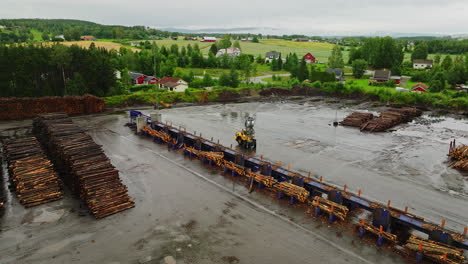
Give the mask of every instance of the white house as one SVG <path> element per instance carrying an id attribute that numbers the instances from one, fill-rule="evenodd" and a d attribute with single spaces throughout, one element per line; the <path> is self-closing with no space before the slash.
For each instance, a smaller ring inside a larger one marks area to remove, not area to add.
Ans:
<path id="1" fill-rule="evenodd" d="M 433 66 L 433 60 L 420 59 L 417 59 L 413 60 L 413 68 L 416 69 L 431 69 Z"/>
<path id="2" fill-rule="evenodd" d="M 204 37 L 199 41 L 202 42 L 216 42 L 217 38 L 216 40 L 216 37 Z"/>
<path id="3" fill-rule="evenodd" d="M 164 77 L 159 81 L 161 89 L 167 89 L 168 91 L 183 92 L 188 88 L 188 83 L 183 80 L 183 79 L 171 77 Z"/>
<path id="4" fill-rule="evenodd" d="M 270 51 L 272 52 L 267 52 L 265 55 L 265 61 L 266 63 L 270 63 L 274 59 L 279 59 L 281 57 L 281 53 L 280 52 Z M 284 62 L 284 59 L 283 60 Z"/>
<path id="5" fill-rule="evenodd" d="M 229 47 L 231 48 L 221 49 L 217 51 L 216 57 L 219 57 L 225 54 L 232 58 L 239 56 L 241 54 L 241 50 L 239 48 L 233 47 Z"/>

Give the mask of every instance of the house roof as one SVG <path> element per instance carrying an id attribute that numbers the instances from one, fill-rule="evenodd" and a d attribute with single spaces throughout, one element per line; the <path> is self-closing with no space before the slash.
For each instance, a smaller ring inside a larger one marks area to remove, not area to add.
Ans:
<path id="1" fill-rule="evenodd" d="M 81 36 L 80 39 L 84 40 L 95 39 L 97 39 L 93 36 Z"/>
<path id="2" fill-rule="evenodd" d="M 412 89 L 415 89 L 419 87 L 424 89 L 428 89 L 429 87 L 429 86 L 423 83 L 419 82 L 412 86 Z"/>
<path id="3" fill-rule="evenodd" d="M 203 37 L 203 40 L 216 40 L 216 37 Z"/>
<path id="4" fill-rule="evenodd" d="M 326 70 L 324 71 L 331 73 L 335 73 L 335 76 L 340 77 L 343 75 L 343 69 L 339 68 L 326 68 Z"/>
<path id="5" fill-rule="evenodd" d="M 236 53 L 240 53 L 241 52 L 239 48 L 235 47 L 229 47 L 231 48 L 222 49 L 218 50 L 217 54 L 216 55 L 228 54 L 232 55 L 236 55 Z"/>
<path id="6" fill-rule="evenodd" d="M 175 82 L 167 82 L 163 84 L 165 85 L 164 86 L 173 88 L 179 86 L 177 85 L 181 85 Z"/>
<path id="7" fill-rule="evenodd" d="M 310 52 L 306 54 L 305 53 L 304 57 L 311 57 L 315 58 Z"/>
<path id="8" fill-rule="evenodd" d="M 144 78 L 144 81 L 148 81 L 152 79 L 157 79 L 157 77 L 151 76 L 146 76 L 146 78 Z"/>
<path id="9" fill-rule="evenodd" d="M 142 76 L 144 76 L 144 74 L 133 72 L 129 72 L 131 79 L 136 79 Z"/>
<path id="10" fill-rule="evenodd" d="M 282 55 L 281 54 L 280 52 L 270 51 L 272 52 L 267 52 L 265 56 L 268 57 L 278 58 Z"/>
<path id="11" fill-rule="evenodd" d="M 412 61 L 414 62 L 412 63 L 419 64 L 428 64 L 432 65 L 433 64 L 433 60 L 425 59 L 416 59 Z"/>
<path id="12" fill-rule="evenodd" d="M 382 70 L 376 70 L 373 77 L 375 79 L 386 79 L 386 80 L 390 79 L 391 73 L 390 71 Z"/>
<path id="13" fill-rule="evenodd" d="M 160 81 L 161 84 L 163 84 L 167 86 L 168 83 L 176 83 L 182 80 L 183 82 L 183 80 L 179 78 L 169 77 L 163 77 Z"/>

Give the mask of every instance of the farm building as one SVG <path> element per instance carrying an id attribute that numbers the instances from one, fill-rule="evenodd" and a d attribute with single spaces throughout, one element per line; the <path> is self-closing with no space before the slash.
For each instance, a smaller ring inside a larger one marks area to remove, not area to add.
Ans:
<path id="1" fill-rule="evenodd" d="M 412 86 L 412 87 L 411 91 L 416 92 L 425 93 L 427 92 L 429 88 L 426 84 L 420 82 L 416 84 Z"/>
<path id="2" fill-rule="evenodd" d="M 381 70 L 377 70 L 374 72 L 374 76 L 369 79 L 378 82 L 388 82 L 390 79 L 391 75 L 391 71 Z"/>
<path id="3" fill-rule="evenodd" d="M 336 82 L 337 81 L 343 81 L 345 80 L 343 70 L 342 68 L 327 68 L 325 71 L 329 73 L 334 73 L 335 75 Z"/>
<path id="4" fill-rule="evenodd" d="M 308 42 L 311 40 L 304 38 L 298 38 L 293 41 L 300 42 Z"/>
<path id="5" fill-rule="evenodd" d="M 215 42 L 217 41 L 216 37 L 203 37 L 201 40 L 201 42 Z"/>
<path id="6" fill-rule="evenodd" d="M 270 63 L 273 59 L 277 59 L 281 58 L 281 54 L 280 52 L 270 51 L 272 52 L 267 52 L 265 56 L 265 61 L 266 63 Z"/>
<path id="7" fill-rule="evenodd" d="M 399 85 L 401 82 L 401 76 L 392 76 L 391 75 L 390 80 L 394 80 L 395 82 L 395 84 Z"/>
<path id="8" fill-rule="evenodd" d="M 63 34 L 59 35 L 55 35 L 54 38 L 54 39 L 58 39 L 65 40 L 65 38 Z"/>
<path id="9" fill-rule="evenodd" d="M 153 85 L 158 83 L 158 79 L 156 77 L 152 76 L 147 76 L 141 73 L 133 72 L 129 72 L 130 76 L 132 80 L 132 84 L 135 85 L 146 85 L 150 84 Z"/>
<path id="10" fill-rule="evenodd" d="M 239 48 L 233 47 L 229 47 L 231 48 L 222 49 L 218 50 L 216 54 L 216 57 L 219 57 L 225 54 L 226 54 L 231 58 L 233 58 L 239 56 L 241 54 L 241 50 Z"/>
<path id="11" fill-rule="evenodd" d="M 307 64 L 311 64 L 316 63 L 316 60 L 315 55 L 314 57 L 311 53 L 307 53 L 303 58 Z"/>
<path id="12" fill-rule="evenodd" d="M 433 66 L 433 60 L 421 59 L 417 59 L 413 60 L 413 68 L 416 69 L 431 69 Z"/>
<path id="13" fill-rule="evenodd" d="M 171 77 L 163 77 L 159 82 L 161 86 L 162 89 L 166 89 L 169 91 L 184 92 L 188 87 L 188 83 L 183 80 L 183 79 Z"/>
<path id="14" fill-rule="evenodd" d="M 193 37 L 187 36 L 183 38 L 185 39 L 184 40 L 196 41 L 197 39 L 197 37 Z"/>
<path id="15" fill-rule="evenodd" d="M 80 40 L 87 41 L 93 41 L 97 39 L 96 37 L 92 36 L 82 36 L 81 35 Z"/>

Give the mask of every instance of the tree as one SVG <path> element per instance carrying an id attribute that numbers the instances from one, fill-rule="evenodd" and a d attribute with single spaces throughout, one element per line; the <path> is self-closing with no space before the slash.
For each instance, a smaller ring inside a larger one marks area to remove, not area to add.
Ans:
<path id="1" fill-rule="evenodd" d="M 233 68 L 232 68 L 229 75 L 230 82 L 230 86 L 234 88 L 238 87 L 239 83 L 240 83 L 239 78 L 239 73 Z"/>
<path id="2" fill-rule="evenodd" d="M 86 93 L 87 92 L 87 88 L 85 80 L 83 78 L 79 72 L 75 72 L 72 79 L 68 81 L 68 84 L 67 95 L 82 95 Z"/>
<path id="3" fill-rule="evenodd" d="M 71 62 L 71 57 L 69 51 L 66 46 L 60 45 L 55 45 L 52 52 L 51 57 L 52 61 L 60 70 L 64 87 L 62 94 L 63 95 L 67 94 L 67 89 L 65 71 L 65 67 L 67 67 Z"/>
<path id="4" fill-rule="evenodd" d="M 443 60 L 441 64 L 441 67 L 446 70 L 450 69 L 452 65 L 453 64 L 452 59 L 450 55 L 446 55 Z"/>
<path id="5" fill-rule="evenodd" d="M 442 91 L 445 87 L 444 87 L 445 85 L 441 82 L 443 81 L 438 80 L 434 80 L 429 83 L 430 91 L 433 92 L 438 92 Z"/>
<path id="6" fill-rule="evenodd" d="M 213 53 L 211 54 L 216 55 L 218 51 L 218 48 L 216 44 L 212 44 L 210 48 L 209 53 Z"/>
<path id="7" fill-rule="evenodd" d="M 233 47 L 240 49 L 241 49 L 241 48 L 240 44 L 238 40 L 236 40 L 233 45 Z"/>
<path id="8" fill-rule="evenodd" d="M 259 38 L 258 40 L 257 36 L 254 36 L 252 40 L 252 43 L 259 43 Z"/>
<path id="9" fill-rule="evenodd" d="M 440 54 L 436 54 L 438 55 L 435 55 L 434 60 L 434 64 L 439 64 L 441 60 L 441 58 Z"/>
<path id="10" fill-rule="evenodd" d="M 205 73 L 204 77 L 203 78 L 203 83 L 204 87 L 209 87 L 213 85 L 214 83 L 213 79 L 212 78 L 209 74 Z"/>
<path id="11" fill-rule="evenodd" d="M 428 53 L 428 48 L 427 43 L 423 42 L 415 46 L 411 58 L 412 61 L 416 59 L 427 59 Z"/>
<path id="12" fill-rule="evenodd" d="M 352 62 L 353 76 L 357 79 L 358 79 L 362 78 L 364 74 L 367 69 L 368 65 L 367 61 L 366 61 L 362 59 L 357 59 Z"/>
<path id="13" fill-rule="evenodd" d="M 308 79 L 309 75 L 309 71 L 308 70 L 307 65 L 304 59 L 302 59 L 300 64 L 299 65 L 296 76 L 298 80 L 302 82 L 303 81 L 307 79 Z"/>
<path id="14" fill-rule="evenodd" d="M 341 48 L 337 45 L 335 45 L 329 58 L 328 59 L 328 63 L 331 68 L 342 68 L 344 67 L 344 63 L 343 56 L 341 50 Z"/>
<path id="15" fill-rule="evenodd" d="M 231 82 L 230 77 L 228 74 L 224 73 L 222 73 L 219 78 L 218 80 L 218 84 L 221 86 L 231 86 Z"/>
<path id="16" fill-rule="evenodd" d="M 50 39 L 49 33 L 47 31 L 43 31 L 41 36 L 44 41 L 49 41 Z"/>
<path id="17" fill-rule="evenodd" d="M 277 71 L 277 63 L 278 65 L 277 60 L 276 58 L 273 58 L 270 64 L 270 69 L 273 71 Z"/>
<path id="18" fill-rule="evenodd" d="M 223 40 L 222 38 L 218 43 L 218 49 L 224 49 L 228 48 L 232 46 L 232 42 L 230 40 L 231 36 L 226 34 L 226 35 L 223 36 Z"/>

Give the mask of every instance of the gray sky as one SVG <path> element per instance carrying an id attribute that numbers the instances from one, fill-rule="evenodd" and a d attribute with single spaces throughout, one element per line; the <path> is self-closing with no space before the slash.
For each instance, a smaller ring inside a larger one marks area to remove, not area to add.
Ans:
<path id="1" fill-rule="evenodd" d="M 65 18 L 87 20 L 104 24 L 133 25 L 142 25 L 160 28 L 190 28 L 188 29 L 255 27 L 266 28 L 264 33 L 302 33 L 312 35 L 362 34 L 378 32 L 426 33 L 449 34 L 468 33 L 468 0 L 288 0 L 239 0 L 233 1 L 209 0 L 106 0 L 1 0 L 0 18 Z"/>

